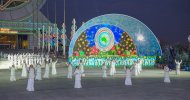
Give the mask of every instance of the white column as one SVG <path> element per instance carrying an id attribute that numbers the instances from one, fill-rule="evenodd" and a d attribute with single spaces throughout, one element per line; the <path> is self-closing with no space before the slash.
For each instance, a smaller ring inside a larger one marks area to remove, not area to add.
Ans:
<path id="1" fill-rule="evenodd" d="M 56 32 L 57 32 L 56 28 L 56 24 L 54 24 L 53 32 L 56 37 Z M 57 49 L 56 45 L 57 46 L 54 40 L 55 45 L 54 43 L 54 48 L 55 52 Z"/>
<path id="2" fill-rule="evenodd" d="M 42 51 L 44 51 L 44 24 L 42 27 Z"/>
<path id="3" fill-rule="evenodd" d="M 48 39 L 49 38 L 48 35 L 48 26 L 46 29 L 46 38 Z M 47 39 L 46 43 L 47 42 L 45 46 L 46 51 L 48 48 L 48 43 L 47 45 L 48 41 Z"/>
<path id="4" fill-rule="evenodd" d="M 58 27 L 55 29 L 57 29 L 56 34 L 57 39 L 56 37 L 57 41 L 56 42 L 57 47 L 56 45 L 57 48 L 56 51 L 58 52 L 59 43 L 58 42 L 59 36 L 58 38 L 59 34 L 58 31 Z"/>
<path id="5" fill-rule="evenodd" d="M 62 35 L 64 35 L 63 40 L 63 54 L 65 57 L 65 34 Z"/>
<path id="6" fill-rule="evenodd" d="M 66 33 L 65 24 L 63 22 L 62 27 L 62 39 L 63 51 L 63 56 L 65 56 L 65 39 L 66 39 L 65 35 Z"/>
<path id="7" fill-rule="evenodd" d="M 40 36 L 41 32 L 40 34 L 40 29 L 38 29 L 38 49 L 40 49 Z"/>
<path id="8" fill-rule="evenodd" d="M 50 28 L 50 33 L 53 33 L 52 32 L 52 25 Z M 50 44 L 52 41 L 52 36 L 50 39 Z M 52 49 L 52 45 L 50 45 L 51 50 Z M 52 34 L 50 34 L 50 35 L 51 35 Z"/>
<path id="9" fill-rule="evenodd" d="M 48 26 L 48 54 L 50 51 L 50 26 Z"/>
<path id="10" fill-rule="evenodd" d="M 71 31 L 72 29 L 71 34 L 71 40 L 73 36 L 74 35 L 77 28 L 76 23 L 75 17 L 72 22 L 73 25 L 71 27 Z"/>

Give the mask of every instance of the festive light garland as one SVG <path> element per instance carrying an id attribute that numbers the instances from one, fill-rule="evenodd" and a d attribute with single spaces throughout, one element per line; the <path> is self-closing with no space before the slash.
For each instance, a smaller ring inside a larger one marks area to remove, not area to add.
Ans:
<path id="1" fill-rule="evenodd" d="M 75 66 L 79 65 L 79 61 L 82 60 L 84 63 L 85 61 L 84 65 L 90 67 L 102 67 L 103 62 L 106 61 L 107 65 L 110 66 L 110 64 L 111 60 L 115 60 L 116 62 L 116 67 L 127 66 L 132 66 L 133 63 L 138 60 L 142 60 L 143 61 L 142 66 L 145 67 L 153 67 L 155 64 L 156 57 L 154 56 L 142 56 L 140 57 L 136 56 L 132 57 L 131 55 L 131 57 L 127 57 L 113 56 L 92 56 L 90 57 L 69 57 L 69 62 L 71 62 L 73 66 Z"/>

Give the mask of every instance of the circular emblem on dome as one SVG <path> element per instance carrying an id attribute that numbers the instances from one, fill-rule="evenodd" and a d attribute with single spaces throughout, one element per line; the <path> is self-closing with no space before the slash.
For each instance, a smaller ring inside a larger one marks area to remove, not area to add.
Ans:
<path id="1" fill-rule="evenodd" d="M 113 33 L 109 28 L 103 27 L 104 28 L 100 28 L 96 33 L 95 38 L 95 44 L 97 48 L 101 51 L 108 51 L 113 47 L 114 43 L 114 34 Z"/>

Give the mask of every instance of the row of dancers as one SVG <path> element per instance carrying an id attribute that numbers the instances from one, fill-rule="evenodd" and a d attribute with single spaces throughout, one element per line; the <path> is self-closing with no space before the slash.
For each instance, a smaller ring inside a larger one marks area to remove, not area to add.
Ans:
<path id="1" fill-rule="evenodd" d="M 28 82 L 26 90 L 29 91 L 34 91 L 34 84 L 35 70 L 34 66 L 31 64 L 29 68 L 27 68 L 28 74 L 29 72 Z M 75 70 L 73 74 L 75 75 L 75 81 L 74 88 L 82 88 L 81 81 L 81 76 L 82 78 L 84 73 L 81 69 L 81 66 L 76 66 Z M 125 69 L 125 77 L 126 75 L 125 81 L 125 85 L 132 85 L 131 77 L 132 69 L 128 67 L 124 67 Z M 164 67 L 164 82 L 166 83 L 170 83 L 169 71 L 170 71 L 167 65 Z M 69 75 L 71 79 L 72 78 L 72 74 L 70 72 L 70 76 L 68 73 L 68 77 Z M 70 63 L 67 65 L 71 66 Z M 103 75 L 105 74 L 104 72 Z"/>
<path id="2" fill-rule="evenodd" d="M 27 65 L 33 64 L 31 63 L 37 64 L 38 61 L 40 64 L 43 64 L 45 60 L 46 59 L 50 60 L 48 59 L 50 58 L 48 54 L 45 55 L 41 53 L 40 55 L 40 53 L 36 54 L 32 53 L 19 53 L 15 54 L 7 54 L 7 60 L 14 64 L 16 67 L 22 67 L 24 63 L 24 60 Z"/>
<path id="3" fill-rule="evenodd" d="M 35 72 L 36 76 L 35 79 L 38 80 L 42 80 L 42 70 L 41 72 L 42 68 L 42 64 L 41 66 L 40 62 L 37 62 L 35 65 L 34 63 L 29 65 L 29 64 L 26 63 L 24 59 L 24 63 L 22 64 L 22 68 L 21 77 L 26 78 L 28 75 L 27 69 L 30 67 L 27 67 L 31 65 L 36 67 L 34 67 L 34 68 L 36 72 L 36 74 Z M 50 65 L 52 69 L 52 75 L 56 75 L 57 73 L 56 68 L 56 64 L 58 60 L 52 61 L 51 63 L 47 60 L 45 60 L 45 71 L 43 77 L 44 78 L 49 78 L 49 73 L 50 73 L 49 69 L 50 71 Z M 15 67 L 15 64 L 12 64 L 9 68 L 11 72 L 10 77 L 10 81 L 16 81 L 16 78 L 15 73 L 18 68 L 19 67 Z"/>
<path id="4" fill-rule="evenodd" d="M 23 62 L 25 59 L 26 64 L 29 65 L 32 63 L 37 64 L 37 62 L 39 62 L 41 66 L 41 67 L 45 67 L 45 62 L 44 62 L 46 59 L 49 60 L 49 63 L 52 64 L 52 73 L 56 73 L 56 68 L 54 67 L 52 63 L 52 59 L 50 58 L 48 54 L 45 55 L 41 53 L 36 54 L 32 53 L 18 53 L 16 54 L 6 53 L 8 61 L 12 62 L 17 67 L 23 67 Z M 133 63 L 134 64 L 135 64 L 134 70 L 132 71 L 134 71 L 134 75 L 136 76 L 141 73 L 139 72 L 142 70 L 142 66 L 143 60 L 138 60 Z M 115 67 L 116 63 L 116 60 L 111 60 L 111 62 L 109 62 L 103 61 L 106 62 L 106 65 L 111 65 L 110 75 L 114 75 L 114 73 L 116 73 Z M 180 66 L 182 62 L 182 59 L 181 61 L 175 60 L 176 66 L 176 74 L 179 75 L 180 73 Z M 82 65 L 85 65 L 86 62 L 84 60 L 79 60 L 79 65 L 84 61 L 83 63 L 85 63 Z M 23 73 L 24 76 L 21 77 L 26 77 Z M 2 56 L 2 51 L 1 54 Z M 82 70 L 83 72 L 83 67 Z M 55 71 L 53 71 L 54 69 Z"/>
<path id="5" fill-rule="evenodd" d="M 83 75 L 84 73 L 84 69 L 82 68 L 84 68 L 82 64 L 79 65 L 81 66 L 77 66 L 73 74 L 71 71 L 72 71 L 72 67 L 71 63 L 68 63 L 68 73 L 67 77 L 70 78 L 72 78 L 72 75 L 75 75 L 75 83 L 74 88 L 82 88 L 81 81 L 81 77 L 85 77 Z M 28 82 L 26 90 L 27 88 L 27 91 L 34 91 L 34 86 L 35 72 L 35 68 L 33 64 L 32 64 L 28 67 L 26 67 L 28 74 Z M 125 66 L 126 79 L 125 80 L 125 85 L 132 85 L 131 78 L 131 73 L 135 72 L 131 70 L 135 69 L 133 68 L 135 67 L 135 63 L 134 66 L 130 68 L 126 68 Z M 170 82 L 169 78 L 169 68 L 167 67 L 168 69 L 165 69 L 165 77 L 164 82 L 170 83 L 168 82 Z M 103 70 L 105 67 L 106 69 L 105 61 L 102 68 L 103 71 L 103 76 L 101 77 L 106 78 L 107 76 L 105 70 Z M 111 68 L 110 69 L 111 71 Z M 69 73 L 70 72 L 72 73 Z"/>
<path id="6" fill-rule="evenodd" d="M 44 61 L 43 63 L 43 60 L 36 60 L 36 63 L 34 63 L 34 56 L 30 56 L 28 59 L 30 60 L 33 59 L 33 61 L 28 61 L 28 64 L 24 58 L 23 63 L 20 64 L 24 67 L 22 67 L 22 74 L 25 73 L 27 73 L 23 75 L 23 76 L 27 74 L 28 71 L 28 78 L 27 91 L 34 91 L 34 80 L 41 80 L 41 67 L 44 63 L 45 67 L 45 71 L 43 79 L 44 78 L 49 78 L 49 69 L 50 61 L 52 65 L 52 75 L 53 73 L 53 69 L 55 70 L 54 72 L 56 72 L 56 67 L 57 59 L 56 61 L 52 61 L 52 63 L 49 57 L 50 56 L 45 56 Z M 67 78 L 72 78 L 73 75 L 75 75 L 75 83 L 74 88 L 82 88 L 81 81 L 81 77 L 83 77 L 85 76 L 85 72 L 84 67 L 85 62 L 82 62 L 82 60 L 79 61 L 79 66 L 76 67 L 74 72 L 73 74 L 72 69 L 73 67 L 71 63 L 69 63 L 67 64 L 68 68 L 68 71 Z M 134 65 L 130 68 L 126 68 L 125 66 L 126 79 L 125 80 L 125 85 L 132 85 L 131 78 L 132 75 L 136 76 L 139 75 L 142 70 L 142 61 L 138 60 L 132 64 Z M 11 70 L 10 80 L 12 81 L 16 81 L 15 74 L 16 67 L 14 62 L 10 68 Z M 164 82 L 169 83 L 170 83 L 169 74 L 169 69 L 166 65 L 165 67 L 164 70 L 165 71 L 164 76 Z M 115 64 L 115 60 L 112 60 L 109 72 L 110 76 L 113 76 L 116 72 Z M 107 77 L 107 63 L 105 62 L 103 62 L 102 71 L 102 77 L 105 78 Z M 40 58 L 43 59 L 43 58 L 44 57 Z M 56 73 L 54 73 L 55 76 Z M 23 57 L 26 58 L 28 57 Z"/>
<path id="7" fill-rule="evenodd" d="M 134 70 L 137 65 L 135 65 L 139 63 L 138 62 L 136 63 L 131 67 L 126 67 L 126 66 L 124 67 L 125 73 L 125 78 L 126 76 L 125 81 L 125 85 L 128 86 L 132 85 L 132 83 L 131 79 L 132 73 L 135 73 Z M 80 69 L 82 68 L 81 65 L 79 67 L 77 66 L 74 72 L 75 78 L 75 83 L 74 88 L 82 88 L 81 81 L 81 77 L 83 77 L 84 71 Z M 170 81 L 171 83 L 169 74 L 170 70 L 169 67 L 166 65 L 164 67 L 164 83 L 170 83 Z M 106 70 L 107 70 L 106 64 L 104 61 L 102 68 L 102 73 L 103 71 L 102 76 L 104 78 L 108 77 L 107 76 Z M 112 72 L 111 70 L 113 70 L 111 66 L 110 70 Z M 134 74 L 132 75 L 136 75 L 138 74 Z M 114 70 L 113 73 L 115 73 Z M 110 76 L 112 75 L 111 73 Z"/>
<path id="8" fill-rule="evenodd" d="M 56 67 L 57 60 L 55 61 L 51 61 L 49 57 L 48 59 L 47 56 L 43 65 L 45 65 L 45 69 L 44 78 L 49 78 L 49 73 L 50 65 L 52 68 L 52 75 L 56 75 L 57 74 Z M 132 69 L 132 75 L 136 76 L 139 75 L 142 70 L 142 64 L 141 60 L 136 60 L 138 61 L 134 62 Z M 41 79 L 41 74 L 42 62 L 41 64 L 39 60 L 38 62 L 33 64 L 34 65 L 36 66 L 35 69 L 37 73 L 36 74 L 36 78 L 34 79 L 38 80 L 41 80 L 42 78 Z M 116 73 L 115 62 L 113 59 L 111 62 L 111 64 L 109 72 L 110 76 L 112 76 Z M 26 72 L 27 67 L 29 64 L 28 65 L 24 59 L 24 63 L 22 65 L 22 71 L 21 76 L 23 77 L 27 77 L 27 70 Z M 107 66 L 106 62 L 104 62 L 102 67 L 102 71 L 103 73 L 102 77 L 107 77 Z M 68 67 L 68 78 L 72 77 L 71 76 L 72 70 L 72 66 L 70 62 L 68 65 L 67 63 Z M 81 70 L 83 74 L 81 75 L 85 76 L 84 71 L 84 64 L 81 60 L 79 63 L 79 65 Z M 10 67 L 11 71 L 11 76 L 15 76 L 12 74 L 16 74 L 15 73 L 16 68 L 13 62 L 13 65 Z M 182 62 L 177 62 L 177 61 L 175 62 L 179 64 L 176 65 L 177 69 L 176 67 L 176 73 L 179 74 L 180 74 L 180 63 Z M 10 81 L 16 81 L 16 78 L 10 78 Z"/>
<path id="9" fill-rule="evenodd" d="M 38 80 L 42 80 L 41 72 L 41 68 L 44 67 L 45 67 L 45 72 L 43 76 L 43 78 L 49 78 L 49 71 L 51 66 L 52 70 L 52 75 L 56 75 L 57 73 L 56 68 L 56 64 L 58 60 L 56 59 L 54 59 L 50 58 L 48 54 L 46 55 L 41 54 L 27 53 L 25 53 L 20 54 L 8 54 L 8 57 L 7 58 L 11 65 L 10 67 L 11 73 L 10 81 L 16 81 L 15 73 L 16 69 L 18 69 L 20 66 L 22 69 L 21 77 L 27 77 L 27 72 L 28 66 L 32 65 L 35 66 L 36 75 L 35 79 Z"/>
<path id="10" fill-rule="evenodd" d="M 28 81 L 27 90 L 30 91 L 34 91 L 33 87 L 34 86 L 30 85 L 34 83 L 34 80 L 42 80 L 41 73 L 41 66 L 39 62 L 30 64 L 28 68 L 28 65 L 24 59 L 22 66 L 23 65 L 22 69 L 22 73 L 21 75 L 22 77 L 26 77 L 28 72 Z M 75 80 L 80 80 L 82 78 L 79 78 L 80 74 L 84 77 L 85 75 L 84 68 L 84 64 L 81 60 L 79 63 L 79 67 L 76 67 L 75 72 L 74 70 L 74 74 L 72 70 L 73 68 L 73 67 L 71 63 L 67 63 L 68 68 L 68 72 L 67 77 L 68 78 L 72 79 L 72 76 L 75 75 Z M 15 72 L 16 68 L 14 64 L 14 62 L 10 68 L 11 72 L 10 77 L 10 81 L 16 81 L 16 79 Z M 45 72 L 43 78 L 49 78 L 49 64 L 47 60 L 47 57 L 45 60 Z M 114 60 L 112 60 L 111 63 L 110 72 L 110 76 L 112 76 L 116 73 L 115 64 Z M 105 61 L 102 68 L 103 72 L 103 73 L 102 77 L 105 78 L 107 77 L 107 68 L 106 63 Z M 52 64 L 52 67 L 52 75 L 56 75 L 56 73 L 53 74 L 53 72 L 57 72 L 55 71 L 53 71 L 53 69 L 55 70 L 56 67 L 55 67 L 57 60 L 54 62 L 51 62 L 55 64 Z M 75 88 L 81 88 L 81 85 L 75 85 Z M 80 82 L 76 81 L 76 84 L 80 84 L 78 83 Z M 136 72 L 138 71 L 133 71 Z"/>

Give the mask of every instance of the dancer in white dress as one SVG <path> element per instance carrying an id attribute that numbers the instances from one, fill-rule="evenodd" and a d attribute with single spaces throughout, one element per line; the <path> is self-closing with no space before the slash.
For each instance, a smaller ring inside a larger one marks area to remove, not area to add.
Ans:
<path id="1" fill-rule="evenodd" d="M 170 83 L 169 71 L 170 71 L 167 65 L 165 65 L 164 68 L 164 82 L 166 83 Z"/>
<path id="2" fill-rule="evenodd" d="M 116 61 L 114 59 L 112 63 L 113 69 L 114 74 L 116 74 L 116 70 L 115 65 L 116 67 Z"/>
<path id="3" fill-rule="evenodd" d="M 12 60 L 11 59 L 11 55 L 9 53 L 8 55 L 8 61 Z"/>
<path id="4" fill-rule="evenodd" d="M 84 76 L 85 78 L 84 67 L 84 62 L 83 64 L 82 60 L 80 60 L 79 65 L 79 69 L 81 70 L 83 78 Z"/>
<path id="5" fill-rule="evenodd" d="M 81 77 L 82 73 L 78 66 L 77 66 L 74 72 L 75 78 L 75 83 L 74 88 L 82 88 L 81 81 Z"/>
<path id="6" fill-rule="evenodd" d="M 36 75 L 35 80 L 42 80 L 41 73 L 41 65 L 39 60 L 38 59 L 36 66 Z"/>
<path id="7" fill-rule="evenodd" d="M 106 71 L 107 69 L 106 62 L 103 62 L 102 71 L 102 77 L 105 78 L 107 77 L 107 72 Z"/>
<path id="8" fill-rule="evenodd" d="M 45 72 L 43 78 L 49 78 L 49 59 L 46 59 L 45 62 Z"/>
<path id="9" fill-rule="evenodd" d="M 11 67 L 9 67 L 11 71 L 10 76 L 10 81 L 16 81 L 16 79 L 15 72 L 16 68 L 14 64 L 14 62 Z"/>
<path id="10" fill-rule="evenodd" d="M 125 81 L 125 85 L 132 85 L 131 76 L 131 70 L 128 68 L 126 68 L 125 72 L 126 76 Z"/>
<path id="11" fill-rule="evenodd" d="M 181 67 L 180 66 L 182 62 L 182 60 L 180 61 L 176 61 L 175 59 L 176 67 L 176 74 L 179 75 L 180 75 L 180 69 Z"/>
<path id="12" fill-rule="evenodd" d="M 27 68 L 26 70 L 27 65 L 25 59 L 22 64 L 22 72 L 21 77 L 22 77 L 26 78 L 27 76 Z"/>
<path id="13" fill-rule="evenodd" d="M 140 71 L 141 73 L 142 69 L 143 60 L 140 60 Z"/>
<path id="14" fill-rule="evenodd" d="M 72 64 L 70 62 L 67 64 L 68 68 L 67 78 L 72 79 Z"/>
<path id="15" fill-rule="evenodd" d="M 115 72 L 114 69 L 113 59 L 110 64 L 110 76 L 113 76 Z"/>
<path id="16" fill-rule="evenodd" d="M 132 68 L 132 72 L 133 76 L 137 76 L 138 75 L 137 66 L 137 62 L 134 62 Z"/>
<path id="17" fill-rule="evenodd" d="M 137 75 L 140 74 L 140 68 L 141 64 L 140 66 L 140 60 L 137 60 L 136 65 L 137 70 L 136 68 L 137 72 Z"/>
<path id="18" fill-rule="evenodd" d="M 52 75 L 56 75 L 57 73 L 56 68 L 56 64 L 58 60 L 57 58 L 56 61 L 52 61 Z"/>
<path id="19" fill-rule="evenodd" d="M 31 64 L 29 68 L 27 68 L 29 74 L 28 79 L 27 87 L 26 90 L 29 91 L 34 91 L 34 84 L 35 70 L 33 64 Z"/>

